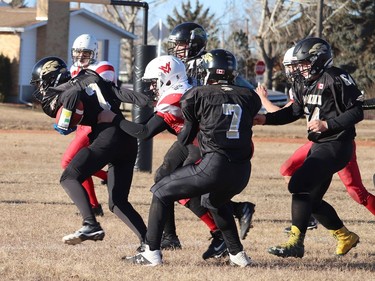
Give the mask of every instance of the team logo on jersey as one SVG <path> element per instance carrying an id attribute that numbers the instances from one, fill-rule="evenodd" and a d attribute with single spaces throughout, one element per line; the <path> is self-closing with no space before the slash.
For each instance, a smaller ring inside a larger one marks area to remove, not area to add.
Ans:
<path id="1" fill-rule="evenodd" d="M 164 72 L 162 73 L 169 73 L 171 70 L 170 62 L 167 62 L 165 66 L 161 66 L 158 68 L 162 71 Z"/>
<path id="2" fill-rule="evenodd" d="M 321 90 L 324 89 L 324 84 L 322 83 L 318 83 L 317 88 Z"/>
<path id="3" fill-rule="evenodd" d="M 223 69 L 216 69 L 216 74 L 223 75 L 225 74 L 225 70 Z"/>

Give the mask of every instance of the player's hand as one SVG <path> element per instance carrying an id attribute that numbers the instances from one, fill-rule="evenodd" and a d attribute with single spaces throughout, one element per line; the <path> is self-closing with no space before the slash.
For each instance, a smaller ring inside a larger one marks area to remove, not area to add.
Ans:
<path id="1" fill-rule="evenodd" d="M 316 133 L 320 133 L 324 132 L 328 130 L 328 126 L 326 121 L 318 120 L 315 120 L 308 122 L 307 126 L 309 131 L 311 131 Z"/>
<path id="2" fill-rule="evenodd" d="M 170 125 L 177 122 L 178 121 L 175 115 L 172 114 L 168 112 L 164 114 L 163 117 L 164 121 L 169 125 Z"/>
<path id="3" fill-rule="evenodd" d="M 77 129 L 77 126 L 75 126 L 71 128 L 69 128 L 66 130 L 58 127 L 57 124 L 53 124 L 53 128 L 58 132 L 63 135 L 67 135 L 73 132 Z"/>
<path id="4" fill-rule="evenodd" d="M 170 113 L 165 113 L 163 116 L 164 121 L 177 133 L 179 133 L 181 130 L 183 126 L 183 122 L 182 118 L 177 117 L 174 115 Z"/>
<path id="5" fill-rule="evenodd" d="M 266 88 L 263 85 L 259 84 L 256 89 L 257 90 L 255 90 L 258 95 L 261 99 L 267 98 L 268 97 L 268 93 Z"/>
<path id="6" fill-rule="evenodd" d="M 254 118 L 253 121 L 253 125 L 264 125 L 266 121 L 266 119 L 265 115 L 261 114 L 257 114 Z"/>
<path id="7" fill-rule="evenodd" d="M 115 113 L 110 110 L 102 110 L 98 115 L 98 123 L 111 123 L 115 117 L 116 115 Z"/>

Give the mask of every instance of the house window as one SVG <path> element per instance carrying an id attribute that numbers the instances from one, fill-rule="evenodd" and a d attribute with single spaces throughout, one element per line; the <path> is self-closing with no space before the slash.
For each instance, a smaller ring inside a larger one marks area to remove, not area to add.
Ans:
<path id="1" fill-rule="evenodd" d="M 98 56 L 97 60 L 100 61 L 108 61 L 109 59 L 109 40 L 98 40 Z"/>

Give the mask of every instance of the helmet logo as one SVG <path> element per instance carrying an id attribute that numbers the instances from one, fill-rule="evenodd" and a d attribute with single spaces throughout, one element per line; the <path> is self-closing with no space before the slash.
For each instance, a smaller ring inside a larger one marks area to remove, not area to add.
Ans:
<path id="1" fill-rule="evenodd" d="M 206 54 L 202 56 L 202 58 L 205 62 L 209 62 L 213 61 L 213 57 L 211 53 L 206 53 Z"/>
<path id="2" fill-rule="evenodd" d="M 163 71 L 164 74 L 169 73 L 170 73 L 171 69 L 170 62 L 167 62 L 165 66 L 161 66 L 158 68 L 162 71 Z"/>
<path id="3" fill-rule="evenodd" d="M 49 61 L 44 64 L 42 68 L 41 73 L 42 76 L 51 72 L 55 71 L 59 69 L 59 62 L 55 60 L 51 61 Z"/>
<path id="4" fill-rule="evenodd" d="M 313 45 L 311 49 L 309 50 L 309 54 L 320 54 L 324 53 L 323 54 L 327 52 L 328 50 L 327 46 L 326 45 L 321 43 L 316 43 L 318 44 Z"/>
<path id="5" fill-rule="evenodd" d="M 191 32 L 192 34 L 191 33 L 191 38 L 189 39 L 194 39 L 196 35 L 197 36 L 200 36 L 205 37 L 206 35 L 205 31 L 201 28 L 198 27 L 196 28 Z"/>

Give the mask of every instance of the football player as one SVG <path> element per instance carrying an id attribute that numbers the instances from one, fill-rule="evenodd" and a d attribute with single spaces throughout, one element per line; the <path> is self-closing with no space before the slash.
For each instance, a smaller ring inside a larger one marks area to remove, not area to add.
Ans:
<path id="1" fill-rule="evenodd" d="M 346 255 L 359 241 L 359 236 L 346 228 L 333 207 L 327 202 L 323 198 L 330 185 L 333 174 L 343 169 L 353 156 L 353 147 L 355 135 L 355 124 L 363 119 L 362 94 L 358 89 L 352 77 L 342 69 L 332 66 L 332 54 L 330 45 L 324 39 L 311 37 L 301 40 L 295 47 L 293 53 L 294 91 L 295 95 L 294 102 L 289 106 L 265 115 L 258 115 L 255 119 L 256 124 L 276 125 L 291 123 L 306 114 L 308 139 L 313 142 L 306 158 L 300 167 L 296 169 L 289 181 L 288 189 L 292 196 L 292 224 L 289 239 L 286 243 L 275 246 L 268 249 L 268 253 L 282 257 L 304 257 L 304 240 L 306 231 L 311 214 L 327 229 L 337 241 L 336 255 Z"/>
<path id="2" fill-rule="evenodd" d="M 161 240 L 169 206 L 175 201 L 186 198 L 200 197 L 202 206 L 209 209 L 223 235 L 224 240 L 229 252 L 229 259 L 232 265 L 244 267 L 250 265 L 251 261 L 243 249 L 236 227 L 230 202 L 231 198 L 242 191 L 246 186 L 250 176 L 251 166 L 250 161 L 253 151 L 252 140 L 252 120 L 261 107 L 260 99 L 255 93 L 246 88 L 233 86 L 236 75 L 237 65 L 235 57 L 227 51 L 218 49 L 207 53 L 202 59 L 205 71 L 204 79 L 206 86 L 194 87 L 182 96 L 181 105 L 184 118 L 184 127 L 178 135 L 179 141 L 185 146 L 192 143 L 198 134 L 199 147 L 202 154 L 202 160 L 197 164 L 190 164 L 176 170 L 156 183 L 151 189 L 153 196 L 149 214 L 148 227 L 145 243 L 136 255 L 127 259 L 127 261 L 148 266 L 162 265 Z"/>
<path id="3" fill-rule="evenodd" d="M 37 62 L 33 69 L 31 82 L 38 85 L 38 89 L 35 95 L 39 99 L 46 114 L 54 118 L 61 105 L 70 112 L 74 112 L 78 99 L 83 103 L 84 113 L 81 125 L 90 126 L 91 132 L 89 136 L 91 143 L 77 152 L 64 170 L 60 179 L 60 183 L 68 195 L 77 207 L 82 217 L 83 222 L 81 228 L 73 233 L 63 237 L 63 242 L 70 245 L 78 244 L 86 240 L 98 241 L 103 239 L 105 234 L 96 218 L 90 203 L 87 192 L 82 184 L 86 179 L 97 171 L 108 165 L 108 181 L 109 209 L 121 219 L 139 238 L 141 244 L 144 240 L 146 228 L 142 218 L 127 199 L 131 185 L 137 152 L 137 140 L 124 132 L 116 126 L 109 124 L 97 124 L 97 115 L 105 108 L 109 108 L 118 114 L 122 116 L 119 106 L 121 102 L 135 103 L 140 106 L 149 106 L 148 96 L 130 91 L 122 91 L 111 82 L 104 79 L 95 72 L 89 69 L 84 69 L 74 78 L 70 79 L 65 62 L 55 57 L 48 57 Z M 65 134 L 69 132 L 61 132 Z"/>

